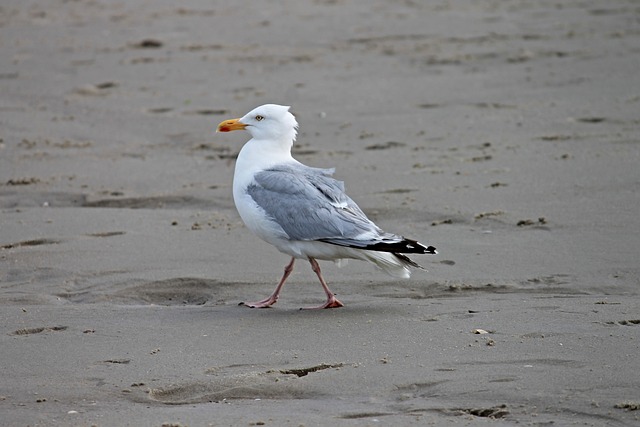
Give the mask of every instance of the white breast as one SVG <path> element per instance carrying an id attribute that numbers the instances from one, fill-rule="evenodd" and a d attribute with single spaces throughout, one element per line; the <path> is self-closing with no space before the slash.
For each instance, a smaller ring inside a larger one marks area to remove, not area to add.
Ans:
<path id="1" fill-rule="evenodd" d="M 297 162 L 291 156 L 289 149 L 282 150 L 281 146 L 274 146 L 274 141 L 261 141 L 252 139 L 241 149 L 236 162 L 233 184 L 233 192 L 234 200 L 237 210 L 246 226 L 259 237 L 280 249 L 283 240 L 289 239 L 287 235 L 281 227 L 269 218 L 266 214 L 247 193 L 247 187 L 255 183 L 254 177 L 256 173 L 282 163 Z"/>

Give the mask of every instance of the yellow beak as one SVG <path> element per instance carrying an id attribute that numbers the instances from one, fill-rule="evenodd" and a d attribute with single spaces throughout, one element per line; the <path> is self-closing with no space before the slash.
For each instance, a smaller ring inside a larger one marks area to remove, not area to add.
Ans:
<path id="1" fill-rule="evenodd" d="M 237 130 L 241 130 L 246 129 L 247 125 L 241 122 L 239 118 L 234 119 L 226 120 L 219 124 L 216 131 L 219 132 L 228 132 Z"/>

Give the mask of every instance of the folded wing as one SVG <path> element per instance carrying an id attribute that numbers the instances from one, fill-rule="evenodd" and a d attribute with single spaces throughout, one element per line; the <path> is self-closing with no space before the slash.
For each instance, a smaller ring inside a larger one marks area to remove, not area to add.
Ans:
<path id="1" fill-rule="evenodd" d="M 269 217 L 281 227 L 291 240 L 314 241 L 321 241 L 332 244 L 369 250 L 397 253 L 436 253 L 432 246 L 426 247 L 416 241 L 383 231 L 370 220 L 366 216 L 354 201 L 346 195 L 343 183 L 332 178 L 333 169 L 322 169 L 312 168 L 299 164 L 288 164 L 275 167 L 256 174 L 254 183 L 247 188 L 247 192 Z"/>

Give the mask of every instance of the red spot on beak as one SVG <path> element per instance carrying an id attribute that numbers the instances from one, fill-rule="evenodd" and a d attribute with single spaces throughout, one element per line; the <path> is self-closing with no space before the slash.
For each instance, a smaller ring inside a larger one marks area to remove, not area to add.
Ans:
<path id="1" fill-rule="evenodd" d="M 238 130 L 242 130 L 246 128 L 246 125 L 240 122 L 239 119 L 232 119 L 230 120 L 226 120 L 222 122 L 218 125 L 217 130 L 219 132 L 228 132 Z"/>

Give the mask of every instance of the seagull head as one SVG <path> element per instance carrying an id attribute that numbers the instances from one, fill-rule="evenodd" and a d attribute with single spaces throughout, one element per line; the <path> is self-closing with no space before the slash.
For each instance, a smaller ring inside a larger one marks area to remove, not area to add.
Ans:
<path id="1" fill-rule="evenodd" d="M 295 140 L 297 133 L 298 124 L 293 114 L 289 112 L 290 107 L 273 104 L 265 104 L 254 109 L 241 118 L 226 120 L 220 123 L 217 128 L 217 132 L 228 132 L 238 130 L 247 130 L 251 135 L 253 139 L 260 140 L 284 140 L 291 142 Z"/>

